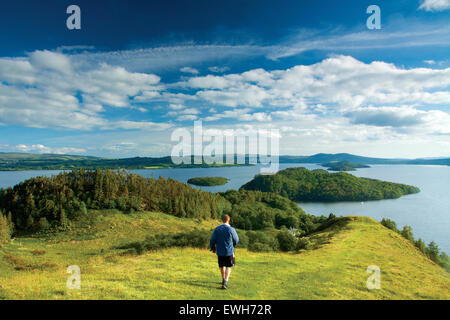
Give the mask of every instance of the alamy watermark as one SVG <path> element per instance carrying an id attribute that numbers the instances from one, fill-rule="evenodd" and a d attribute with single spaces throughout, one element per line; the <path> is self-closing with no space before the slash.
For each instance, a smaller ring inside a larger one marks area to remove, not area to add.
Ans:
<path id="1" fill-rule="evenodd" d="M 71 15 L 66 19 L 66 25 L 69 30 L 80 30 L 81 28 L 81 10 L 79 6 L 77 5 L 71 5 L 67 8 L 66 13 Z"/>
<path id="2" fill-rule="evenodd" d="M 380 290 L 381 288 L 381 270 L 379 266 L 374 265 L 370 265 L 366 270 L 368 274 L 372 274 L 367 278 L 366 283 L 366 285 L 369 290 Z"/>
<path id="3" fill-rule="evenodd" d="M 366 13 L 372 15 L 367 19 L 366 24 L 366 25 L 369 30 L 374 30 L 374 29 L 378 30 L 381 29 L 381 10 L 379 6 L 375 5 L 371 5 L 367 8 Z"/>
<path id="4" fill-rule="evenodd" d="M 177 165 L 186 164 L 206 164 L 211 165 L 215 164 L 220 165 L 226 164 L 230 165 L 235 164 L 248 164 L 252 165 L 260 164 L 260 173 L 265 174 L 273 174 L 279 171 L 279 141 L 280 133 L 278 129 L 228 129 L 224 130 L 220 129 L 204 129 L 201 121 L 194 121 L 193 133 L 185 128 L 179 128 L 174 131 L 171 136 L 171 140 L 179 143 L 172 148 L 171 156 L 172 162 Z"/>
<path id="5" fill-rule="evenodd" d="M 67 273 L 72 275 L 68 277 L 68 278 L 66 282 L 67 289 L 72 290 L 80 290 L 81 288 L 81 270 L 79 266 L 75 265 L 72 265 L 67 268 Z"/>

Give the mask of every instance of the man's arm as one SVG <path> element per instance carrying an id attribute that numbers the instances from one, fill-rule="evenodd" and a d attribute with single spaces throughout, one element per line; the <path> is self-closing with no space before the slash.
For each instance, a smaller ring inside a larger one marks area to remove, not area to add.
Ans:
<path id="1" fill-rule="evenodd" d="M 235 229 L 233 227 L 232 231 L 233 243 L 235 247 L 239 242 L 239 238 Z"/>
<path id="2" fill-rule="evenodd" d="M 210 250 L 214 252 L 215 252 L 216 242 L 216 231 L 215 229 L 211 237 L 210 242 Z"/>

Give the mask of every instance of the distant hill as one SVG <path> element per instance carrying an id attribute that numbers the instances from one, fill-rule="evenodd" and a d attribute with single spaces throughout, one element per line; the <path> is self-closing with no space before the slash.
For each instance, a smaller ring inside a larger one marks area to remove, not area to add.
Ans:
<path id="1" fill-rule="evenodd" d="M 249 165 L 249 155 L 245 156 L 244 164 L 237 164 L 237 157 L 234 155 L 234 164 L 216 164 L 210 165 L 203 162 L 202 164 L 187 164 L 177 165 L 173 163 L 170 156 L 162 157 L 137 157 L 117 159 L 112 159 L 88 156 L 44 154 L 10 153 L 0 153 L 0 171 L 39 170 L 69 170 L 82 168 L 89 169 L 99 168 L 104 169 L 147 169 L 170 168 L 214 167 L 223 166 L 234 166 Z M 362 164 L 410 164 L 433 165 L 450 165 L 450 158 L 414 159 L 397 159 L 364 157 L 346 153 L 330 154 L 320 153 L 312 156 L 279 156 L 279 163 L 315 163 L 319 164 L 324 163 L 345 161 Z M 224 155 L 224 163 L 226 163 Z"/>
<path id="2" fill-rule="evenodd" d="M 205 163 L 199 164 L 185 164 L 177 165 L 173 163 L 170 156 L 156 158 L 146 157 L 138 157 L 118 159 L 112 159 L 84 156 L 44 154 L 6 153 L 0 153 L 0 171 L 40 170 L 69 170 L 82 168 L 89 169 L 147 169 L 170 168 L 212 167 L 225 166 L 234 166 L 233 164 L 229 165 L 225 164 L 214 164 L 210 165 Z"/>
<path id="3" fill-rule="evenodd" d="M 346 153 L 330 154 L 321 153 L 310 156 L 288 156 L 284 155 L 279 157 L 279 163 L 323 163 L 336 161 L 338 162 L 343 161 L 347 161 L 355 163 L 366 164 L 413 164 L 436 165 L 450 165 L 450 158 L 421 159 L 410 159 L 376 158 L 359 156 L 351 154 Z"/>

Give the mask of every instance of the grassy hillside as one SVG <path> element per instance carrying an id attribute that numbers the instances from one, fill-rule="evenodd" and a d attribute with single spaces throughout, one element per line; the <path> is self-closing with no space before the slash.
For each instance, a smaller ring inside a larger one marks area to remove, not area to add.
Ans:
<path id="1" fill-rule="evenodd" d="M 212 220 L 196 220 L 179 218 L 159 213 L 147 213 L 124 214 L 114 211 L 102 211 L 92 215 L 96 218 L 67 232 L 51 235 L 18 238 L 0 249 L 0 299 L 331 299 L 450 299 L 450 274 L 429 260 L 407 240 L 369 218 L 355 217 L 342 218 L 328 228 L 310 237 L 315 249 L 296 253 L 257 253 L 237 248 L 237 266 L 233 271 L 229 291 L 218 290 L 220 280 L 215 256 L 206 249 L 176 248 L 136 255 L 119 248 L 131 242 L 143 240 L 147 235 L 182 232 L 196 229 L 211 230 L 220 222 Z M 366 287 L 366 268 L 370 265 L 377 265 L 382 269 L 381 290 L 369 291 Z M 81 291 L 66 289 L 67 274 L 65 269 L 70 265 L 79 265 L 82 275 Z"/>

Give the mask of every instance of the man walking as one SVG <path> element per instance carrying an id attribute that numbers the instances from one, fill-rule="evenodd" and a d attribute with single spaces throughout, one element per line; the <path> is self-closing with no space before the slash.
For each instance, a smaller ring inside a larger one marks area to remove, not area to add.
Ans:
<path id="1" fill-rule="evenodd" d="M 228 289 L 228 281 L 231 273 L 231 269 L 235 264 L 234 248 L 239 242 L 239 238 L 234 228 L 229 225 L 230 219 L 230 215 L 223 215 L 222 220 L 223 224 L 215 228 L 210 240 L 210 247 L 212 252 L 217 254 L 218 258 L 218 262 L 222 277 L 222 289 Z"/>

